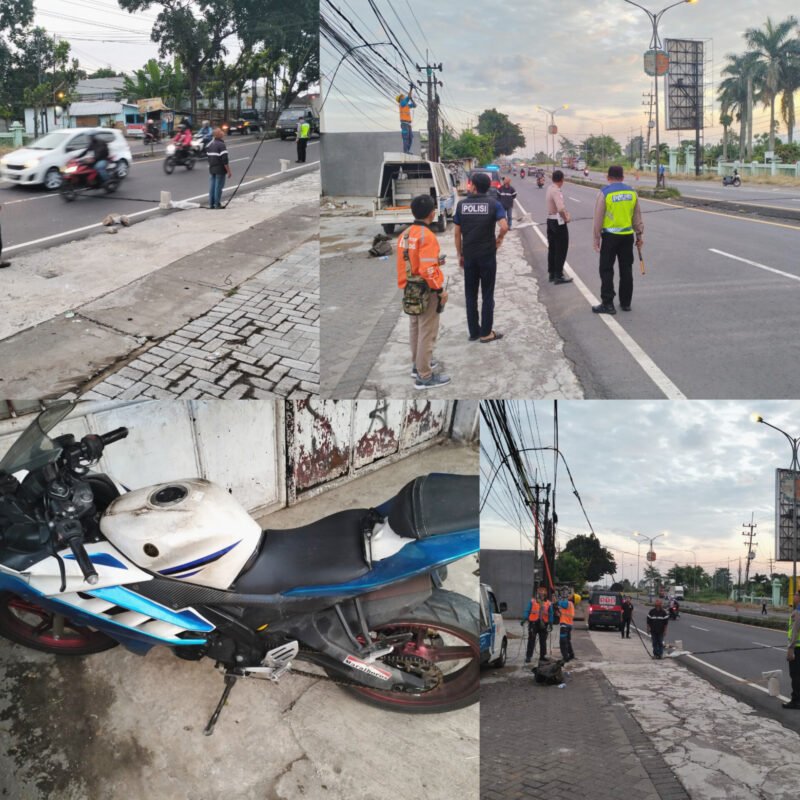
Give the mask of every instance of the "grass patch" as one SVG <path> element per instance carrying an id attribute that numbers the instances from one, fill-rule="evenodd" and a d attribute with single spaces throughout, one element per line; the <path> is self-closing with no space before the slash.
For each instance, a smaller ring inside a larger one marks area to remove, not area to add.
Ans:
<path id="1" fill-rule="evenodd" d="M 668 187 L 661 189 L 654 189 L 640 188 L 636 190 L 638 195 L 646 199 L 656 199 L 654 200 L 680 198 L 681 194 L 679 190 L 673 187 Z"/>
<path id="2" fill-rule="evenodd" d="M 722 620 L 729 621 L 733 621 L 782 631 L 786 630 L 788 622 L 777 619 L 768 617 L 752 617 L 739 615 L 735 613 L 727 614 L 705 611 L 694 610 L 681 606 L 680 611 L 681 614 L 690 614 Z"/>
<path id="3" fill-rule="evenodd" d="M 238 290 L 238 287 L 233 287 L 226 292 L 225 296 L 227 297 L 231 297 L 237 294 Z"/>

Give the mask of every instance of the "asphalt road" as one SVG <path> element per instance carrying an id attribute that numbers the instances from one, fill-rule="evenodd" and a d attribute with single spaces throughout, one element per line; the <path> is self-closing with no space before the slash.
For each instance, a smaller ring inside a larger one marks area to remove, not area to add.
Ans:
<path id="1" fill-rule="evenodd" d="M 762 672 L 780 670 L 780 694 L 787 698 L 791 693 L 786 657 L 786 632 L 687 614 L 669 623 L 666 641 L 682 640 L 684 650 L 692 652 L 693 657 L 681 656 L 680 660 L 690 668 L 764 713 L 797 731 L 800 731 L 800 712 L 784 710 L 780 707 L 783 701 L 747 684 L 751 682 L 763 686 Z M 649 606 L 639 606 L 634 613 L 634 623 L 640 628 L 646 645 L 650 648 L 650 640 L 646 633 L 645 617 Z M 631 637 L 637 636 L 632 630 Z"/>
<path id="2" fill-rule="evenodd" d="M 684 180 L 667 176 L 667 186 L 678 189 L 683 196 L 711 200 L 724 200 L 751 205 L 790 209 L 796 211 L 800 211 L 800 186 L 772 186 L 750 182 L 745 174 L 740 187 L 724 186 L 721 177 L 714 180 Z M 655 188 L 655 177 L 649 174 L 641 173 L 639 182 L 635 181 L 633 170 L 625 166 L 626 180 L 636 186 L 651 188 Z M 590 179 L 604 183 L 607 177 L 603 172 L 590 171 Z M 583 174 L 564 169 L 567 179 L 572 175 L 581 176 Z"/>
<path id="3" fill-rule="evenodd" d="M 634 265 L 634 293 L 631 313 L 620 311 L 614 318 L 591 313 L 590 305 L 599 301 L 598 255 L 592 250 L 591 221 L 597 189 L 565 182 L 564 197 L 572 217 L 568 263 L 579 280 L 570 285 L 553 286 L 547 282 L 546 247 L 532 225 L 519 229 L 540 284 L 540 300 L 545 303 L 589 398 L 796 398 L 799 384 L 793 367 L 797 351 L 797 303 L 800 290 L 800 264 L 796 256 L 800 241 L 800 224 L 735 216 L 710 210 L 682 208 L 656 201 L 643 200 L 646 275 Z M 545 235 L 545 191 L 526 178 L 515 182 L 519 201 Z"/>
<path id="4" fill-rule="evenodd" d="M 161 191 L 170 190 L 174 201 L 190 200 L 206 202 L 208 189 L 208 168 L 205 160 L 197 162 L 192 172 L 177 166 L 172 176 L 163 172 L 163 155 L 147 159 L 137 159 L 131 164 L 129 176 L 123 180 L 117 192 L 110 195 L 90 192 L 71 203 L 64 202 L 57 192 L 51 193 L 37 187 L 22 187 L 0 180 L 0 203 L 2 207 L 3 252 L 10 256 L 23 250 L 56 244 L 82 234 L 84 226 L 95 225 L 107 214 L 145 215 L 157 210 Z M 296 145 L 293 140 L 271 139 L 264 141 L 248 172 L 240 191 L 247 191 L 264 184 L 258 179 L 280 172 L 280 159 L 288 159 L 291 167 L 295 167 Z M 229 197 L 232 189 L 239 181 L 258 148 L 259 140 L 254 137 L 232 137 L 227 140 L 233 178 L 228 180 L 223 198 Z M 309 145 L 307 163 L 318 160 L 319 139 L 312 139 Z M 132 151 L 142 150 L 140 143 L 132 143 Z"/>

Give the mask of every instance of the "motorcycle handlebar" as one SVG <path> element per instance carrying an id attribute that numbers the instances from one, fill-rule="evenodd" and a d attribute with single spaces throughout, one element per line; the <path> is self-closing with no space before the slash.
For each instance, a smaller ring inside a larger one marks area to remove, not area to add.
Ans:
<path id="1" fill-rule="evenodd" d="M 60 520 L 56 525 L 59 536 L 66 542 L 73 554 L 78 565 L 82 572 L 85 579 L 91 586 L 98 582 L 98 574 L 83 544 L 83 528 L 78 520 Z"/>
<path id="2" fill-rule="evenodd" d="M 129 429 L 125 427 L 121 427 L 101 435 L 100 438 L 105 446 L 125 438 L 129 435 Z"/>

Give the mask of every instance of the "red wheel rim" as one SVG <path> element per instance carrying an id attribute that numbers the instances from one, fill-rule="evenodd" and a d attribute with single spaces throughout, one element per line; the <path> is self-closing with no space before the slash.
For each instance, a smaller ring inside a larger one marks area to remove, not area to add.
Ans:
<path id="1" fill-rule="evenodd" d="M 439 686 L 427 692 L 416 694 L 398 691 L 383 691 L 367 687 L 356 687 L 356 691 L 368 697 L 378 700 L 383 704 L 403 707 L 430 708 L 459 702 L 474 693 L 479 685 L 479 644 L 477 639 L 458 629 L 439 623 L 413 621 L 409 622 L 395 622 L 374 628 L 376 632 L 391 635 L 411 631 L 414 635 L 411 640 L 394 651 L 393 657 L 409 656 L 423 659 L 428 662 L 433 662 L 445 675 Z"/>
<path id="2" fill-rule="evenodd" d="M 66 618 L 49 611 L 26 599 L 12 594 L 2 595 L 2 606 L 0 612 L 7 628 L 28 643 L 53 650 L 62 650 L 66 652 L 82 648 L 95 646 L 108 640 L 104 634 L 86 627 L 80 626 Z M 63 632 L 58 630 L 63 625 Z"/>

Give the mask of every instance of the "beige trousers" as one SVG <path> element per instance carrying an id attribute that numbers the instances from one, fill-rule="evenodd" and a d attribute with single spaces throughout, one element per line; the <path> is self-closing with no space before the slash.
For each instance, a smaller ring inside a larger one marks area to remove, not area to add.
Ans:
<path id="1" fill-rule="evenodd" d="M 431 293 L 427 309 L 422 315 L 409 315 L 410 337 L 410 344 L 412 359 L 417 369 L 420 379 L 430 378 L 432 371 L 430 363 L 439 328 L 439 315 L 437 311 L 439 295 Z"/>

